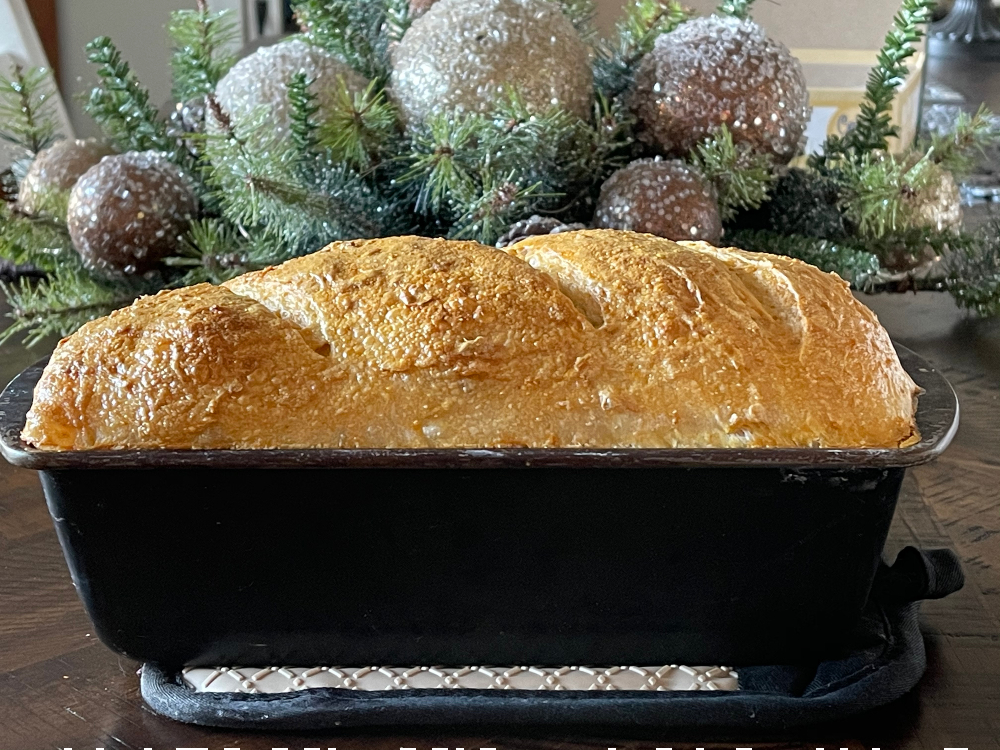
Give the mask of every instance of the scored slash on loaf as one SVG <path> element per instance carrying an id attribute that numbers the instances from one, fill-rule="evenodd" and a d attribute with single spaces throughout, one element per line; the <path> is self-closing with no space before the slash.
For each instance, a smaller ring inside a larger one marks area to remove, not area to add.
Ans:
<path id="1" fill-rule="evenodd" d="M 592 230 L 533 237 L 500 251 L 471 242 L 405 237 L 335 243 L 321 251 L 214 286 L 204 284 L 160 293 L 88 324 L 59 344 L 40 381 L 22 438 L 41 449 L 168 448 L 571 446 L 594 447 L 895 447 L 915 441 L 915 385 L 902 368 L 886 332 L 839 278 L 792 259 L 610 230 Z"/>

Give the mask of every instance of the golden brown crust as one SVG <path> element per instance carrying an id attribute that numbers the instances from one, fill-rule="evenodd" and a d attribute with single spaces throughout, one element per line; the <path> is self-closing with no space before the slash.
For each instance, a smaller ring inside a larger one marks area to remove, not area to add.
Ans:
<path id="1" fill-rule="evenodd" d="M 604 379 L 609 410 L 630 424 L 637 444 L 675 446 L 896 446 L 912 436 L 915 385 L 902 368 L 889 339 L 872 312 L 853 297 L 842 279 L 790 258 L 713 247 L 697 242 L 674 243 L 646 235 L 597 230 L 529 238 L 507 250 L 558 279 L 569 270 L 573 281 L 563 287 L 586 288 L 586 304 L 599 303 L 603 320 L 601 354 L 607 363 L 624 363 L 630 375 Z"/>
<path id="2" fill-rule="evenodd" d="M 41 447 L 63 448 L 136 447 L 205 447 L 245 442 L 244 433 L 251 435 L 263 428 L 282 429 L 273 419 L 308 407 L 311 398 L 307 390 L 292 384 L 314 381 L 323 375 L 324 360 L 309 347 L 299 331 L 258 304 L 220 287 L 203 284 L 139 299 L 134 305 L 88 324 L 58 345 L 38 384 L 23 436 Z"/>
<path id="3" fill-rule="evenodd" d="M 530 238 L 502 252 L 473 243 L 407 237 L 335 243 L 323 251 L 213 287 L 205 284 L 151 296 L 85 327 L 59 345 L 39 384 L 23 438 L 41 448 L 232 447 L 683 446 L 897 446 L 912 436 L 914 384 L 901 368 L 884 330 L 841 280 L 798 261 L 695 244 L 680 245 L 647 235 L 600 230 Z"/>

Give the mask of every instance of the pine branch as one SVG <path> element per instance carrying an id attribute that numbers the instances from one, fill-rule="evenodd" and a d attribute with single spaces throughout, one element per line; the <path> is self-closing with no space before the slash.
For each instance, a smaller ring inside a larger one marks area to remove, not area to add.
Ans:
<path id="1" fill-rule="evenodd" d="M 281 263 L 299 254 L 288 246 L 282 238 L 265 231 L 252 234 L 244 227 L 232 224 L 220 219 L 203 219 L 193 223 L 183 238 L 178 254 L 165 259 L 167 266 L 185 272 L 170 283 L 171 288 L 178 288 L 205 282 L 218 284 L 241 274 Z"/>
<path id="2" fill-rule="evenodd" d="M 412 22 L 410 14 L 410 0 L 384 0 L 386 17 L 382 42 L 389 44 L 400 41 Z M 387 56 L 389 51 L 385 49 L 381 53 Z"/>
<path id="3" fill-rule="evenodd" d="M 182 240 L 178 253 L 164 260 L 168 266 L 186 272 L 171 285 L 181 287 L 204 282 L 218 284 L 244 272 L 257 269 L 249 260 L 249 241 L 232 225 L 220 219 L 202 219 L 192 223 Z"/>
<path id="4" fill-rule="evenodd" d="M 305 156 L 315 152 L 318 145 L 317 126 L 315 122 L 315 117 L 320 108 L 317 103 L 317 97 L 309 88 L 312 82 L 308 80 L 304 71 L 299 71 L 293 75 L 288 84 L 288 95 L 290 107 L 290 132 L 293 144 L 300 155 Z M 343 79 L 339 82 L 343 85 Z"/>
<path id="5" fill-rule="evenodd" d="M 599 43 L 595 50 L 594 70 L 595 86 L 600 93 L 610 100 L 627 90 L 631 84 L 636 63 L 653 48 L 656 38 L 674 29 L 691 16 L 691 11 L 674 0 L 631 0 L 625 9 L 624 15 L 618 22 L 612 37 Z"/>
<path id="6" fill-rule="evenodd" d="M 351 94 L 341 77 L 331 108 L 324 113 L 324 120 L 320 126 L 317 137 L 319 146 L 327 150 L 334 161 L 344 163 L 353 168 L 365 169 L 381 160 L 397 136 L 399 118 L 397 109 L 388 99 L 376 81 L 370 82 L 364 91 Z"/>
<path id="7" fill-rule="evenodd" d="M 745 143 L 737 147 L 727 126 L 723 125 L 714 134 L 695 147 L 689 155 L 689 161 L 697 166 L 704 176 L 715 186 L 718 195 L 721 218 L 725 221 L 732 219 L 740 210 L 757 209 L 767 200 L 770 187 L 774 181 L 773 162 L 769 155 L 755 153 Z"/>
<path id="8" fill-rule="evenodd" d="M 625 16 L 616 27 L 619 42 L 623 49 L 627 49 L 630 53 L 623 59 L 630 64 L 634 64 L 641 57 L 651 51 L 657 37 L 670 32 L 690 17 L 692 12 L 677 2 L 658 0 L 635 0 L 625 7 Z"/>
<path id="9" fill-rule="evenodd" d="M 877 150 L 885 150 L 888 146 L 888 138 L 899 136 L 898 128 L 891 124 L 891 108 L 897 90 L 904 82 L 909 72 L 906 61 L 915 54 L 915 45 L 924 35 L 924 26 L 929 23 L 936 0 L 903 0 L 903 5 L 894 18 L 894 26 L 887 35 L 878 55 L 878 62 L 869 75 L 865 96 L 855 127 L 843 136 L 830 136 L 824 145 L 823 153 L 810 157 L 810 165 L 816 168 L 825 168 L 829 162 L 845 158 L 857 161 L 867 154 Z"/>
<path id="10" fill-rule="evenodd" d="M 67 336 L 89 321 L 129 304 L 143 294 L 155 292 L 159 285 L 154 281 L 133 278 L 111 282 L 99 279 L 80 269 L 61 268 L 48 278 L 37 281 L 24 279 L 12 284 L 0 284 L 11 310 L 8 316 L 14 320 L 13 324 L 0 334 L 0 344 L 23 334 L 22 343 L 30 348 L 50 336 Z"/>
<path id="11" fill-rule="evenodd" d="M 560 182 L 541 187 L 543 192 L 567 195 L 561 206 L 549 210 L 550 199 L 537 207 L 543 213 L 558 214 L 564 222 L 586 222 L 591 219 L 601 187 L 606 179 L 615 171 L 625 166 L 633 156 L 633 133 L 634 117 L 620 97 L 610 101 L 598 92 L 594 106 L 594 127 L 575 121 L 576 126 L 570 137 L 562 141 L 561 148 L 552 155 L 552 171 L 560 176 Z"/>
<path id="12" fill-rule="evenodd" d="M 731 16 L 739 19 L 744 20 L 750 17 L 750 7 L 755 0 L 725 0 L 717 7 L 717 12 L 721 15 Z"/>
<path id="13" fill-rule="evenodd" d="M 53 142 L 58 131 L 53 95 L 55 91 L 50 72 L 46 69 L 36 68 L 25 71 L 21 65 L 15 65 L 11 77 L 0 76 L 0 139 L 22 148 L 33 156 Z"/>
<path id="14" fill-rule="evenodd" d="M 559 214 L 565 219 L 589 219 L 597 192 L 606 177 L 627 161 L 631 142 L 630 118 L 620 101 L 610 104 L 599 94 L 594 109 L 595 126 L 555 106 L 534 115 L 521 97 L 512 89 L 498 104 L 490 119 L 493 126 L 484 133 L 481 145 L 483 167 L 488 166 L 500 173 L 511 172 L 517 174 L 521 184 L 535 186 L 529 205 L 531 213 Z"/>
<path id="15" fill-rule="evenodd" d="M 515 219 L 531 213 L 529 198 L 537 194 L 537 185 L 523 186 L 517 182 L 517 176 L 513 172 L 502 175 L 487 172 L 481 176 L 482 191 L 466 208 L 455 224 L 448 236 L 453 239 L 472 239 L 484 244 L 492 246 Z"/>
<path id="16" fill-rule="evenodd" d="M 329 2 L 322 0 L 301 0 L 293 3 L 293 9 L 306 38 L 312 43 L 329 51 L 359 71 L 369 76 L 375 66 L 373 36 L 377 31 L 372 21 L 362 24 L 355 23 L 352 5 L 363 6 L 366 11 L 370 9 L 370 2 L 353 3 L 349 0 Z"/>
<path id="17" fill-rule="evenodd" d="M 566 220 L 589 217 L 595 195 L 605 177 L 627 160 L 630 141 L 629 118 L 620 102 L 610 105 L 601 97 L 595 107 L 595 126 L 557 107 L 533 114 L 517 91 L 509 90 L 489 116 L 436 116 L 412 133 L 395 185 L 408 188 L 417 212 L 435 225 L 443 224 L 445 229 L 456 222 L 464 235 L 483 228 L 476 218 L 500 187 L 483 182 L 487 175 L 517 175 L 519 206 L 530 213 L 559 214 Z M 488 226 L 484 238 L 493 231 Z"/>
<path id="18" fill-rule="evenodd" d="M 303 156 L 289 139 L 282 139 L 274 133 L 266 107 L 261 108 L 245 122 L 234 124 L 213 95 L 207 98 L 207 105 L 222 132 L 204 139 L 209 164 L 205 179 L 213 189 L 226 218 L 231 222 L 283 240 L 291 257 L 345 236 L 378 236 L 382 227 L 376 207 L 380 198 L 353 171 L 320 155 L 314 155 L 307 169 L 303 169 Z"/>
<path id="19" fill-rule="evenodd" d="M 975 115 L 971 116 L 964 112 L 960 112 L 953 131 L 945 135 L 934 134 L 929 144 L 921 144 L 922 149 L 928 152 L 933 161 L 957 177 L 966 176 L 974 171 L 977 161 L 984 156 L 985 150 L 988 146 L 996 144 L 1000 138 L 1000 130 L 992 112 L 983 104 Z"/>
<path id="20" fill-rule="evenodd" d="M 812 170 L 793 167 L 777 172 L 773 183 L 768 189 L 768 199 L 759 210 L 742 213 L 734 220 L 738 227 L 768 229 L 783 234 L 793 234 L 839 241 L 843 240 L 848 234 L 841 207 L 843 189 L 839 182 L 831 177 Z"/>
<path id="21" fill-rule="evenodd" d="M 600 175 L 595 175 L 598 186 L 614 171 L 626 165 L 631 158 L 631 149 L 634 143 L 633 130 L 635 123 L 635 117 L 626 105 L 618 98 L 610 100 L 598 92 L 595 103 L 593 147 L 597 161 L 600 165 Z"/>
<path id="22" fill-rule="evenodd" d="M 197 10 L 174 10 L 168 25 L 168 32 L 173 42 L 171 61 L 174 100 L 182 104 L 195 97 L 212 93 L 217 83 L 228 71 L 237 60 L 233 52 L 238 40 L 236 28 L 232 12 L 227 10 L 216 13 L 210 13 L 204 0 L 200 0 Z"/>
<path id="23" fill-rule="evenodd" d="M 300 155 L 293 149 L 275 137 L 271 129 L 266 128 L 267 111 L 262 106 L 248 122 L 234 123 L 213 94 L 206 98 L 207 110 L 218 125 L 219 133 L 205 136 L 203 140 L 207 159 L 205 177 L 227 218 L 235 224 L 253 226 L 266 223 L 267 203 L 276 200 L 280 206 L 282 198 L 261 188 L 287 179 L 293 186 L 287 192 L 297 187 L 295 173 L 300 163 Z M 248 146 L 249 141 L 255 143 L 254 149 Z"/>
<path id="24" fill-rule="evenodd" d="M 566 16 L 567 16 L 582 39 L 590 43 L 596 40 L 598 32 L 594 25 L 594 19 L 596 15 L 596 6 L 594 0 L 557 0 Z"/>
<path id="25" fill-rule="evenodd" d="M 122 151 L 133 150 L 143 151 L 152 149 L 173 154 L 175 145 L 167 134 L 165 123 L 160 120 L 156 108 L 150 104 L 148 91 L 142 87 L 126 62 L 122 60 L 120 53 L 108 37 L 99 37 L 87 45 L 88 60 L 97 65 L 102 84 L 93 89 L 85 106 L 87 113 L 95 119 L 109 139 Z"/>
<path id="26" fill-rule="evenodd" d="M 887 147 L 887 137 L 898 136 L 898 128 L 891 126 L 889 112 L 897 90 L 910 72 L 905 61 L 915 54 L 914 46 L 924 35 L 923 26 L 930 22 L 936 0 L 904 0 L 902 7 L 894 18 L 894 27 L 888 34 L 878 56 L 878 64 L 869 76 L 864 103 L 850 139 L 856 151 L 866 151 Z"/>
<path id="27" fill-rule="evenodd" d="M 744 250 L 777 254 L 799 259 L 816 266 L 825 272 L 834 272 L 857 288 L 862 288 L 868 278 L 879 272 L 880 264 L 876 255 L 863 249 L 822 239 L 797 235 L 787 235 L 765 230 L 739 230 L 727 238 L 727 242 Z"/>
<path id="28" fill-rule="evenodd" d="M 949 254 L 946 263 L 948 271 L 947 288 L 959 305 L 982 317 L 1000 317 L 1000 220 L 994 219 L 977 234 L 976 241 Z"/>
<path id="29" fill-rule="evenodd" d="M 293 7 L 305 35 L 310 42 L 327 50 L 370 79 L 388 80 L 391 69 L 388 46 L 404 31 L 409 22 L 407 0 L 295 0 Z"/>
<path id="30" fill-rule="evenodd" d="M 441 113 L 432 117 L 412 135 L 412 153 L 402 157 L 409 167 L 396 180 L 397 184 L 415 186 L 415 209 L 422 214 L 439 214 L 450 203 L 457 203 L 472 199 L 476 191 L 474 167 L 478 160 L 478 145 L 484 136 L 488 123 L 484 118 L 477 115 L 454 117 Z"/>
<path id="31" fill-rule="evenodd" d="M 592 128 L 578 117 L 558 107 L 551 107 L 541 113 L 533 114 L 524 99 L 516 90 L 510 89 L 498 102 L 490 118 L 492 126 L 484 129 L 480 145 L 484 166 L 488 161 L 497 171 L 517 173 L 527 183 L 538 183 L 541 190 L 552 193 L 562 193 L 575 182 L 576 173 L 587 170 L 591 165 L 585 155 Z"/>
<path id="32" fill-rule="evenodd" d="M 26 345 L 31 346 L 51 335 L 67 336 L 86 322 L 132 302 L 139 295 L 157 291 L 164 282 L 160 275 L 137 278 L 106 279 L 88 272 L 74 249 L 65 224 L 46 216 L 28 216 L 19 212 L 15 206 L 4 203 L 0 205 L 0 258 L 14 265 L 33 269 L 32 277 L 42 276 L 41 280 L 24 276 L 15 282 L 1 286 L 13 312 L 9 315 L 15 322 L 0 335 L 0 344 L 23 333 Z"/>
<path id="33" fill-rule="evenodd" d="M 863 237 L 875 239 L 905 231 L 913 225 L 921 195 L 935 179 L 941 179 L 940 168 L 926 155 L 915 161 L 911 159 L 898 159 L 888 155 L 863 154 L 857 162 L 845 161 L 836 174 L 844 189 L 843 207 L 845 215 L 855 226 L 857 233 Z"/>
<path id="34" fill-rule="evenodd" d="M 78 254 L 74 250 L 65 225 L 47 216 L 28 216 L 22 213 L 14 205 L 0 202 L 0 257 L 15 265 L 30 265 L 44 272 L 53 272 L 60 268 L 81 268 Z"/>

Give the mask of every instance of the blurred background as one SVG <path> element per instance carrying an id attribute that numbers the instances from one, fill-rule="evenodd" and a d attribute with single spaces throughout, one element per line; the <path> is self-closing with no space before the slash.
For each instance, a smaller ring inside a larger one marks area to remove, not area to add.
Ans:
<path id="1" fill-rule="evenodd" d="M 167 105 L 170 96 L 169 51 L 164 27 L 171 9 L 195 6 L 195 0 L 0 0 L 0 51 L 31 65 L 48 64 L 56 71 L 69 120 L 78 138 L 98 135 L 95 123 L 83 114 L 79 98 L 94 82 L 93 68 L 86 62 L 83 46 L 98 35 L 110 35 L 158 104 Z M 822 139 L 829 128 L 845 129 L 853 118 L 852 108 L 859 103 L 867 72 L 900 4 L 895 0 L 786 0 L 772 0 L 755 5 L 754 16 L 772 37 L 783 42 L 804 61 L 816 114 L 810 134 L 812 144 Z M 958 43 L 959 54 L 943 64 L 939 56 L 919 59 L 924 71 L 916 71 L 900 98 L 896 116 L 906 138 L 915 136 L 923 94 L 926 126 L 945 128 L 956 106 L 973 111 L 984 101 L 995 111 L 1000 107 L 1000 63 L 988 58 L 1000 56 L 989 49 L 992 45 Z M 240 21 L 244 45 L 249 49 L 295 29 L 288 0 L 211 0 L 213 9 L 231 8 Z M 983 29 L 984 13 L 991 13 L 989 0 L 959 0 L 950 20 L 955 28 L 955 15 L 969 17 L 960 23 Z M 622 0 L 597 0 L 597 26 L 603 31 L 611 30 L 621 9 Z M 687 4 L 703 14 L 711 11 L 717 3 L 712 0 L 690 0 Z M 943 19 L 952 9 L 952 1 L 943 0 L 935 16 Z M 996 21 L 986 17 L 986 28 Z"/>

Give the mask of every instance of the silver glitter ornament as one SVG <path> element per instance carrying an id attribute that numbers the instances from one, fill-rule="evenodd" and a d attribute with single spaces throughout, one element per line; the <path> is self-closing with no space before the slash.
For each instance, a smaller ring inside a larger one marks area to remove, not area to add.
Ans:
<path id="1" fill-rule="evenodd" d="M 160 152 L 146 151 L 105 157 L 100 163 L 90 168 L 77 182 L 70 194 L 67 223 L 74 246 L 89 267 L 110 274 L 144 273 L 177 249 L 182 235 L 197 211 L 197 200 L 190 183 L 180 170 Z"/>
<path id="2" fill-rule="evenodd" d="M 362 92 L 369 82 L 344 63 L 323 50 L 298 39 L 292 39 L 270 46 L 260 48 L 235 64 L 216 86 L 215 94 L 222 107 L 231 117 L 235 125 L 252 122 L 262 108 L 266 108 L 269 133 L 282 137 L 289 133 L 291 107 L 288 95 L 288 85 L 295 74 L 303 72 L 310 81 L 310 91 L 315 95 L 320 117 L 335 102 L 341 77 L 350 93 Z M 209 108 L 206 118 L 208 132 L 218 132 L 219 126 Z"/>
<path id="3" fill-rule="evenodd" d="M 418 124 L 434 113 L 489 113 L 509 88 L 517 92 L 531 111 L 540 112 L 556 105 L 582 118 L 590 117 L 593 83 L 588 48 L 558 4 L 547 0 L 439 0 L 411 25 L 393 52 L 392 93 L 409 124 Z"/>
<path id="4" fill-rule="evenodd" d="M 629 103 L 639 122 L 641 139 L 666 154 L 683 155 L 724 123 L 737 143 L 747 143 L 758 152 L 772 154 L 779 163 L 788 163 L 799 151 L 811 112 L 802 66 L 784 45 L 768 38 L 756 22 L 729 17 L 710 16 L 691 20 L 657 39 L 652 51 L 640 61 Z"/>
<path id="5" fill-rule="evenodd" d="M 662 160 L 658 158 L 637 160 L 612 174 L 602 186 L 595 213 L 594 222 L 596 227 L 650 233 L 676 241 L 685 240 L 701 240 L 715 244 L 721 239 L 723 229 L 718 207 L 716 191 L 695 168 L 679 160 Z"/>
<path id="6" fill-rule="evenodd" d="M 38 153 L 20 184 L 18 194 L 18 206 L 25 213 L 31 215 L 48 212 L 60 215 L 64 212 L 70 190 L 82 175 L 105 156 L 114 153 L 112 149 L 94 140 L 68 139 L 60 141 Z"/>

